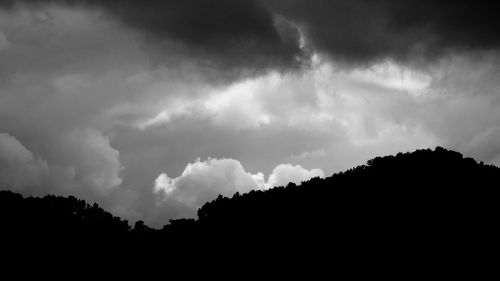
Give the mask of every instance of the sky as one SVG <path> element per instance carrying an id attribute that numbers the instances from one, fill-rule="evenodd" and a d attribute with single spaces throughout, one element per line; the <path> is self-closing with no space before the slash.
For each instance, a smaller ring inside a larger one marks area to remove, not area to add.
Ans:
<path id="1" fill-rule="evenodd" d="M 146 1 L 121 0 L 0 0 L 0 188 L 34 196 L 49 194 L 72 195 L 99 204 L 106 210 L 132 222 L 140 220 L 158 228 L 172 219 L 196 216 L 197 208 L 218 196 L 266 189 L 330 175 L 364 163 L 372 157 L 440 146 L 458 151 L 486 163 L 500 165 L 500 21 L 489 1 L 371 0 L 158 0 Z"/>

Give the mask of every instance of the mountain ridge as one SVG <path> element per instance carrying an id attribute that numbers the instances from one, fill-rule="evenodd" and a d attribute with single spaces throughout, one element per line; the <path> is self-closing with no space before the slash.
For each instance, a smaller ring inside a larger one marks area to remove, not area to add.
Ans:
<path id="1" fill-rule="evenodd" d="M 287 186 L 235 195 L 230 198 L 221 196 L 203 205 L 198 211 L 198 219 L 173 219 L 161 229 L 150 228 L 140 221 L 131 228 L 127 222 L 108 213 L 98 207 L 72 197 L 65 199 L 61 197 L 27 198 L 4 191 L 0 192 L 0 220 L 3 226 L 3 234 L 10 234 L 10 241 L 21 241 L 26 234 L 35 235 L 27 246 L 48 245 L 52 248 L 70 245 L 93 249 L 98 252 L 112 249 L 119 252 L 126 248 L 143 256 L 153 251 L 187 252 L 192 253 L 230 252 L 237 256 L 244 254 L 250 256 L 265 253 L 275 257 L 305 257 L 317 252 L 328 253 L 337 259 L 350 260 L 361 257 L 396 262 L 398 257 L 414 260 L 428 259 L 438 263 L 440 258 L 450 262 L 486 262 L 483 258 L 495 251 L 499 232 L 495 229 L 498 221 L 498 188 L 495 184 L 500 178 L 500 168 L 464 157 L 459 153 L 439 147 L 434 150 L 428 149 L 375 158 L 362 165 L 323 179 L 315 178 L 298 185 L 292 183 Z"/>
<path id="2" fill-rule="evenodd" d="M 443 160 L 447 160 L 446 164 L 451 164 L 450 160 L 454 160 L 456 165 L 451 165 L 446 167 L 445 176 L 452 170 L 460 174 L 461 172 L 474 173 L 479 169 L 483 169 L 486 175 L 494 174 L 498 175 L 500 168 L 490 164 L 485 164 L 482 162 L 476 162 L 473 158 L 465 157 L 460 153 L 448 150 L 438 146 L 435 150 L 427 149 L 421 149 L 413 152 L 399 153 L 395 155 L 381 156 L 368 160 L 366 164 L 355 167 L 332 175 L 323 179 L 315 178 L 297 185 L 293 183 L 267 190 L 253 190 L 244 194 L 237 193 L 230 197 L 224 197 L 221 195 L 217 198 L 204 204 L 198 211 L 198 219 L 204 219 L 207 215 L 207 211 L 212 205 L 224 200 L 236 200 L 241 197 L 249 196 L 256 194 L 272 193 L 287 189 L 310 187 L 324 185 L 331 181 L 343 183 L 345 177 L 360 176 L 373 180 L 385 177 L 387 180 L 395 176 L 388 173 L 399 174 L 397 178 L 407 174 L 409 170 L 413 169 L 424 161 L 433 168 L 427 168 L 427 172 L 431 171 L 436 172 L 436 164 L 443 165 Z M 47 195 L 44 197 L 26 197 L 8 190 L 0 190 L 2 197 L 11 196 L 10 200 L 19 200 L 23 198 L 28 201 L 33 201 L 47 199 L 47 201 L 67 200 L 69 204 L 76 208 L 92 209 L 97 210 L 106 216 L 128 224 L 128 221 L 114 216 L 101 209 L 96 203 L 90 205 L 83 200 L 78 199 L 72 195 L 67 197 L 52 195 Z M 436 173 L 426 174 L 426 178 L 433 177 L 432 180 L 439 180 Z M 148 228 L 142 221 L 138 221 L 137 227 L 142 228 Z M 348 178 L 353 181 L 352 185 L 359 184 L 359 179 Z M 483 179 L 477 179 L 480 183 L 486 181 Z M 405 185 L 415 185 L 415 183 L 405 183 Z M 386 169 L 390 166 L 393 170 Z M 181 221 L 190 219 L 178 219 Z M 401 162 L 396 165 L 395 162 Z M 170 220 L 175 223 L 176 220 Z M 130 226 L 128 229 L 133 230 Z"/>

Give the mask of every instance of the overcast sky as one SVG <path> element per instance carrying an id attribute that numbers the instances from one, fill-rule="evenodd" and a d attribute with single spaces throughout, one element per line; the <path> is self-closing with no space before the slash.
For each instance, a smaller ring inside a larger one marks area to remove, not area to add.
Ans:
<path id="1" fill-rule="evenodd" d="M 488 163 L 500 165 L 500 21 L 489 1 L 371 0 L 136 0 L 0 0 L 0 186 L 27 195 L 75 195 L 90 202 L 97 202 L 108 211 L 132 221 L 141 220 L 158 227 L 172 218 L 194 217 L 199 206 L 221 194 L 228 195 L 326 176 L 358 165 L 373 157 L 441 145 Z"/>

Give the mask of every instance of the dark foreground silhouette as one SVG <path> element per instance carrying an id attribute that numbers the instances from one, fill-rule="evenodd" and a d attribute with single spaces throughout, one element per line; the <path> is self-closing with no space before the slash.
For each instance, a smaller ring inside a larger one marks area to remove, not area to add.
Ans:
<path id="1" fill-rule="evenodd" d="M 127 259 L 141 259 L 153 253 L 164 253 L 163 258 L 181 252 L 196 260 L 210 261 L 216 254 L 224 253 L 229 260 L 238 257 L 256 257 L 256 264 L 279 261 L 283 259 L 307 262 L 314 258 L 333 266 L 354 266 L 353 271 L 387 268 L 416 272 L 432 269 L 449 269 L 459 273 L 471 268 L 477 275 L 496 263 L 494 257 L 498 254 L 499 194 L 500 168 L 477 162 L 458 153 L 438 147 L 434 150 L 423 150 L 372 159 L 366 164 L 324 179 L 315 178 L 298 186 L 294 184 L 265 191 L 255 191 L 227 198 L 220 196 L 215 200 L 206 204 L 198 210 L 198 219 L 173 220 L 161 229 L 151 229 L 139 221 L 131 228 L 127 221 L 114 217 L 97 206 L 88 204 L 73 197 L 68 198 L 49 196 L 42 198 L 26 198 L 8 191 L 0 191 L 0 220 L 3 246 L 41 251 L 66 250 L 69 257 L 87 253 L 97 256 L 126 254 Z"/>

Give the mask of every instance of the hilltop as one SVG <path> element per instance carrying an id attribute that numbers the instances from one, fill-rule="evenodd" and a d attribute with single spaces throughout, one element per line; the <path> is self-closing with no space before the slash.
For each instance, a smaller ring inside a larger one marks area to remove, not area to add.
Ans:
<path id="1" fill-rule="evenodd" d="M 468 260 L 473 255 L 477 261 L 493 250 L 498 236 L 498 182 L 500 178 L 500 168 L 475 161 L 458 153 L 438 147 L 434 151 L 430 149 L 375 158 L 362 165 L 324 179 L 315 178 L 300 185 L 291 184 L 287 186 L 235 195 L 230 198 L 220 196 L 198 209 L 198 219 L 172 220 L 160 230 L 155 230 L 138 221 L 132 229 L 127 222 L 104 211 L 95 204 L 90 205 L 73 197 L 68 198 L 49 196 L 42 198 L 24 198 L 20 195 L 5 191 L 0 192 L 0 217 L 3 232 L 15 240 L 27 233 L 34 236 L 33 244 L 47 243 L 68 245 L 99 242 L 107 247 L 128 247 L 140 252 L 168 250 L 212 251 L 225 250 L 241 253 L 280 255 L 287 252 L 293 256 L 299 253 L 317 251 L 330 254 L 336 259 L 349 260 L 361 256 L 365 258 L 404 257 L 433 259 L 440 257 L 453 261 Z"/>

